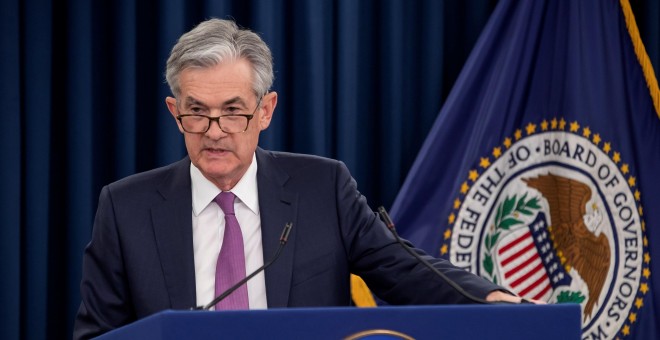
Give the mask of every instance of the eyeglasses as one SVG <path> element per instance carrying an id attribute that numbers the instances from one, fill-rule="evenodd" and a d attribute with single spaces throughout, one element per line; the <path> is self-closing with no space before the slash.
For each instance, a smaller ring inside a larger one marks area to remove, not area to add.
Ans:
<path id="1" fill-rule="evenodd" d="M 262 97 L 258 100 L 256 107 L 252 113 L 253 114 L 229 114 L 213 117 L 203 114 L 180 114 L 175 118 L 180 122 L 183 129 L 186 133 L 202 134 L 206 133 L 210 128 L 212 122 L 216 121 L 222 131 L 229 134 L 246 132 L 249 125 L 249 121 L 253 118 L 257 110 L 259 109 Z"/>

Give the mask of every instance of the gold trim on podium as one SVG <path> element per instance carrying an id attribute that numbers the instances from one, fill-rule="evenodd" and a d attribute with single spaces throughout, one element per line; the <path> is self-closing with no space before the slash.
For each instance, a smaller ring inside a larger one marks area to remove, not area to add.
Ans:
<path id="1" fill-rule="evenodd" d="M 358 340 L 368 336 L 375 335 L 382 335 L 391 336 L 395 338 L 407 340 L 414 340 L 414 338 L 403 333 L 391 330 L 381 329 L 375 329 L 373 330 L 367 330 L 363 331 L 347 336 L 344 340 Z"/>

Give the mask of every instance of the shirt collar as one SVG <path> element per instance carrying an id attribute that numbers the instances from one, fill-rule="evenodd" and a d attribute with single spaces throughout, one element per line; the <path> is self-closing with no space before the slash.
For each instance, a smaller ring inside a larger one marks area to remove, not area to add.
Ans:
<path id="1" fill-rule="evenodd" d="M 221 191 L 220 189 L 207 179 L 204 176 L 198 168 L 191 162 L 190 169 L 192 188 L 193 215 L 197 216 L 208 206 Z M 253 154 L 252 161 L 246 172 L 236 185 L 230 191 L 255 214 L 259 214 L 257 179 L 257 169 L 256 154 Z"/>

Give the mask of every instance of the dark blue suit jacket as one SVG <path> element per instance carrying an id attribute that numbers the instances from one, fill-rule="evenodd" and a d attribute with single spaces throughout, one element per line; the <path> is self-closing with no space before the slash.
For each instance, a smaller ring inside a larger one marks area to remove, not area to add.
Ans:
<path id="1" fill-rule="evenodd" d="M 268 307 L 345 306 L 351 303 L 349 274 L 354 273 L 362 277 L 377 296 L 390 304 L 429 304 L 469 302 L 403 250 L 357 190 L 356 183 L 343 163 L 321 157 L 256 150 L 258 168 L 257 177 L 265 262 L 275 253 L 283 227 L 288 221 L 293 223 L 291 234 L 281 256 L 265 273 Z M 168 166 L 128 177 L 102 188 L 91 241 L 84 253 L 81 292 L 82 301 L 75 323 L 74 338 L 87 338 L 121 326 L 165 309 L 188 309 L 196 305 L 195 272 L 193 256 L 191 179 L 189 172 L 190 160 L 186 158 Z M 488 292 L 501 288 L 444 261 L 428 257 L 437 267 L 475 296 L 484 298 Z"/>

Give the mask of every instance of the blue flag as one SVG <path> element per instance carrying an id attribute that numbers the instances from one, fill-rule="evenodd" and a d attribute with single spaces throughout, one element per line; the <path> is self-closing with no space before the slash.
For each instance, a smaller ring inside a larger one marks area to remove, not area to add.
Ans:
<path id="1" fill-rule="evenodd" d="M 483 32 L 436 121 L 391 210 L 400 234 L 430 253 L 448 258 L 456 265 L 499 284 L 524 297 L 544 300 L 553 303 L 581 303 L 584 339 L 659 339 L 657 311 L 660 294 L 660 96 L 655 76 L 639 36 L 628 0 L 549 1 L 501 1 Z M 549 320 L 546 327 L 560 327 Z"/>

